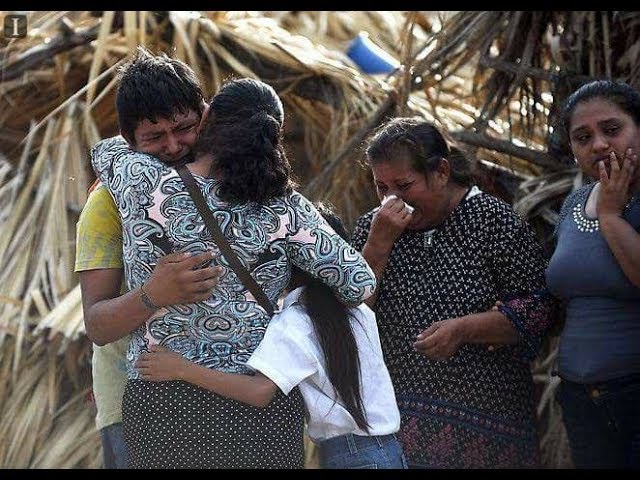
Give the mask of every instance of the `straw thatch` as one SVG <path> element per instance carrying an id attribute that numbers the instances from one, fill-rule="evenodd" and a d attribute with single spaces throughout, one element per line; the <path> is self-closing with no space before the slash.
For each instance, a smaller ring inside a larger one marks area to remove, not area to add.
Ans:
<path id="1" fill-rule="evenodd" d="M 479 170 L 487 189 L 514 203 L 545 238 L 555 221 L 559 204 L 569 190 L 582 181 L 572 166 L 565 139 L 553 128 L 559 102 L 583 79 L 605 75 L 639 83 L 637 12 L 403 12 L 143 12 L 30 12 L 28 37 L 0 41 L 0 334 L 0 467 L 96 467 L 100 462 L 99 441 L 93 423 L 93 406 L 85 399 L 90 386 L 90 344 L 84 335 L 77 277 L 73 275 L 74 227 L 92 177 L 87 160 L 87 149 L 100 138 L 117 133 L 114 99 L 116 69 L 140 43 L 155 52 L 164 51 L 189 63 L 203 80 L 206 93 L 212 95 L 229 75 L 258 77 L 272 84 L 282 96 L 287 112 L 286 141 L 301 190 L 312 199 L 332 201 L 349 225 L 376 201 L 368 172 L 358 166 L 363 138 L 389 114 L 422 115 L 448 130 L 454 140 L 480 160 Z M 557 338 L 552 338 L 533 368 L 541 393 L 539 410 L 545 466 L 569 466 L 566 441 L 553 395 L 556 379 L 550 376 Z M 404 66 L 389 76 L 363 75 L 344 53 L 350 40 L 365 30 L 376 43 L 398 58 Z"/>

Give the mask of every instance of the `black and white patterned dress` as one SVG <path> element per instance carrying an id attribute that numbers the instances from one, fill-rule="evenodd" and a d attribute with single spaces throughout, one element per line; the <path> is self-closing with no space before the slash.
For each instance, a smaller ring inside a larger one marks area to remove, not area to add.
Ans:
<path id="1" fill-rule="evenodd" d="M 424 231 L 405 231 L 395 244 L 379 285 L 379 292 L 375 307 L 385 359 L 393 381 L 402 418 L 399 436 L 410 466 L 438 468 L 501 468 L 536 467 L 538 463 L 538 444 L 534 421 L 534 393 L 529 364 L 536 354 L 541 338 L 550 325 L 554 303 L 546 291 L 544 277 L 546 263 L 542 249 L 527 224 L 503 201 L 483 192 L 462 201 L 431 237 Z M 490 310 L 498 299 L 505 303 L 501 309 L 519 330 L 522 342 L 515 346 L 505 346 L 492 350 L 486 345 L 464 344 L 455 356 L 446 361 L 433 361 L 415 351 L 413 345 L 416 335 L 436 321 Z M 353 246 L 362 250 L 369 232 L 374 212 L 369 212 L 359 219 L 353 235 Z"/>
<path id="2" fill-rule="evenodd" d="M 134 365 L 140 354 L 154 344 L 159 344 L 202 366 L 231 373 L 251 374 L 246 362 L 263 337 L 270 318 L 235 274 L 223 255 L 215 260 L 224 270 L 209 299 L 192 304 L 168 306 L 158 310 L 133 333 L 128 352 L 129 376 L 123 399 L 123 421 L 129 457 L 128 466 L 134 468 L 300 468 L 304 466 L 303 438 L 304 404 L 297 388 L 287 396 L 279 394 L 265 410 L 246 405 L 183 382 L 152 382 L 140 380 Z M 267 205 L 226 203 L 219 196 L 219 180 L 194 175 L 225 236 L 241 261 L 275 305 L 287 285 L 294 265 L 322 280 L 346 303 L 357 305 L 373 293 L 376 282 L 373 273 L 362 256 L 332 229 L 308 200 L 297 192 L 272 199 Z M 99 142 L 92 151 L 92 164 L 100 179 L 112 193 L 122 219 L 125 277 L 130 290 L 137 288 L 149 278 L 159 258 L 173 252 L 202 252 L 208 250 L 219 253 L 178 173 L 149 155 L 133 152 L 120 136 Z"/>

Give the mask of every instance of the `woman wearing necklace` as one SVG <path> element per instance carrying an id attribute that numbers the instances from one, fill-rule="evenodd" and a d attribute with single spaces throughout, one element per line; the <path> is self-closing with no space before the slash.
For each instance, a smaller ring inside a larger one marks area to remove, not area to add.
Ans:
<path id="1" fill-rule="evenodd" d="M 379 286 L 370 305 L 376 311 L 381 342 L 401 415 L 401 429 L 398 435 L 411 468 L 517 468 L 538 466 L 538 440 L 535 427 L 534 396 L 530 364 L 553 317 L 554 301 L 546 292 L 544 275 L 546 264 L 542 249 L 528 225 L 506 203 L 474 187 L 468 159 L 450 149 L 441 133 L 432 124 L 417 118 L 396 118 L 383 125 L 369 140 L 366 155 L 382 205 L 361 217 L 353 234 L 353 245 L 361 251 L 376 275 Z"/>
<path id="2" fill-rule="evenodd" d="M 640 234 L 640 204 L 639 200 L 640 178 L 636 153 L 640 151 L 640 94 L 628 85 L 609 81 L 595 81 L 581 87 L 568 98 L 562 115 L 572 151 L 583 173 L 595 181 L 579 189 L 567 198 L 562 208 L 557 230 L 557 245 L 547 272 L 547 280 L 551 291 L 567 303 L 565 324 L 561 337 L 558 359 L 558 370 L 561 380 L 558 396 L 575 466 L 579 468 L 640 468 Z"/>

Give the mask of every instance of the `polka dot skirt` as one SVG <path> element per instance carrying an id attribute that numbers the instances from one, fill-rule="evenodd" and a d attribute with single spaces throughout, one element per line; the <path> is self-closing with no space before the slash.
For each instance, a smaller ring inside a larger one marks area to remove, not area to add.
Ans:
<path id="1" fill-rule="evenodd" d="M 297 388 L 292 391 L 288 397 L 278 390 L 276 395 L 268 407 L 262 409 L 231 400 L 188 383 L 179 381 L 157 382 L 128 380 L 123 399 L 123 417 L 125 436 L 129 454 L 128 463 L 129 468 L 228 468 L 278 468 L 283 469 L 304 468 L 304 445 L 303 441 L 304 409 L 303 400 Z"/>

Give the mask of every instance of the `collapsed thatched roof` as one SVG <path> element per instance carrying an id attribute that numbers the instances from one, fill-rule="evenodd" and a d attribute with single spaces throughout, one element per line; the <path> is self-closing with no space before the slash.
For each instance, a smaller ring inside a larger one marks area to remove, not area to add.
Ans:
<path id="1" fill-rule="evenodd" d="M 564 169 L 571 161 L 564 138 L 553 127 L 559 104 L 573 88 L 585 79 L 608 75 L 638 84 L 637 12 L 499 12 L 459 12 L 445 17 L 434 12 L 54 12 L 33 14 L 28 38 L 7 43 L 0 61 L 0 92 L 9 107 L 0 112 L 0 152 L 14 162 L 31 122 L 40 120 L 70 102 L 79 102 L 102 136 L 117 131 L 113 102 L 115 66 L 140 43 L 155 51 L 165 51 L 188 62 L 199 73 L 211 95 L 228 75 L 259 77 L 273 84 L 283 97 L 289 112 L 289 140 L 306 194 L 334 200 L 351 224 L 354 213 L 368 207 L 373 200 L 371 193 L 363 194 L 367 174 L 341 176 L 362 155 L 358 149 L 365 134 L 387 115 L 418 113 L 432 119 L 452 133 L 453 138 L 483 161 L 505 167 L 519 179 Z M 344 53 L 348 44 L 361 30 L 369 33 L 372 39 L 407 66 L 386 78 L 364 75 Z M 511 197 L 517 192 L 510 188 L 504 195 Z M 340 191 L 344 198 L 334 198 Z"/>

